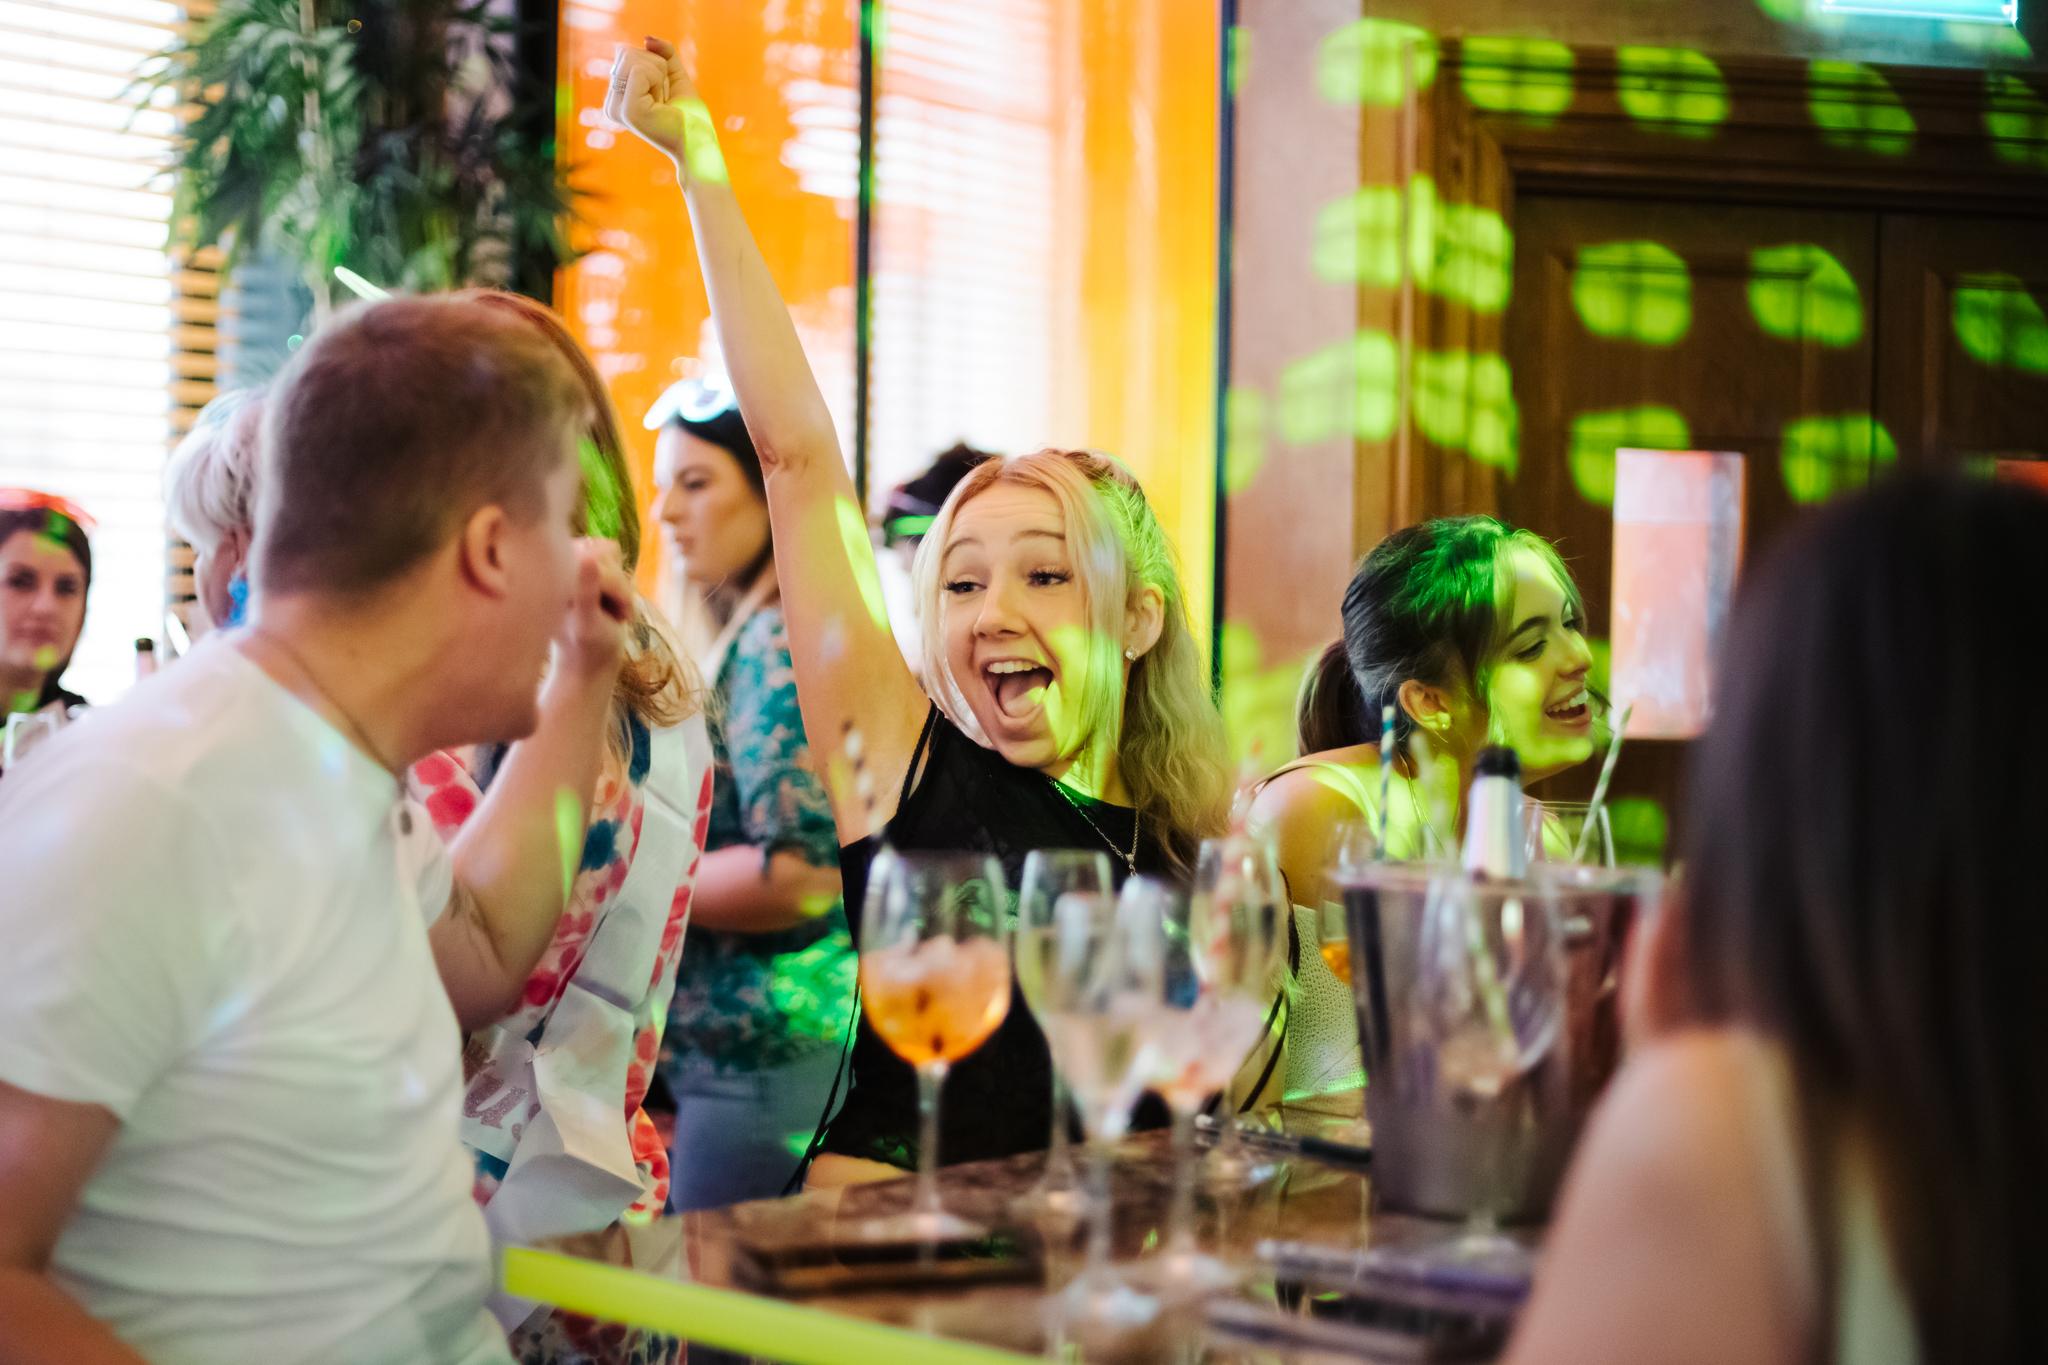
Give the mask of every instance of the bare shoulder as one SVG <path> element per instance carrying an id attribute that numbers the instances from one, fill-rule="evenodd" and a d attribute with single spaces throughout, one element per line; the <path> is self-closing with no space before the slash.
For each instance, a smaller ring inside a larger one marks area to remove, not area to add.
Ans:
<path id="1" fill-rule="evenodd" d="M 1254 821 L 1275 826 L 1288 821 L 1322 820 L 1328 823 L 1359 816 L 1365 810 L 1359 801 L 1377 779 L 1377 753 L 1368 745 L 1309 754 L 1280 769 L 1261 785 L 1251 808 Z"/>
<path id="2" fill-rule="evenodd" d="M 1547 1245 L 1536 1291 L 1509 1358 L 1511 1365 L 1545 1362 L 1722 1361 L 1792 1362 L 1803 1357 L 1809 1305 L 1779 1186 L 1758 1134 L 1790 1119 L 1759 1104 L 1758 1068 L 1769 1065 L 1769 1051 L 1737 1032 L 1695 1030 L 1664 1038 L 1634 1054 L 1602 1102 L 1577 1152 Z"/>

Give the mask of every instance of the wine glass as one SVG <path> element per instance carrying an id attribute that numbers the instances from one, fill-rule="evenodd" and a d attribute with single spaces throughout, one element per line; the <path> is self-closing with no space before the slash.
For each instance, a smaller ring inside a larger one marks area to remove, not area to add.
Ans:
<path id="1" fill-rule="evenodd" d="M 1164 884 L 1145 877 L 1126 882 L 1124 897 L 1153 901 L 1165 928 L 1160 983 L 1162 1005 L 1147 1036 L 1141 1064 L 1149 1086 L 1166 1103 L 1173 1120 L 1174 1183 L 1164 1252 L 1155 1276 L 1167 1291 L 1179 1298 L 1219 1288 L 1234 1278 L 1223 1262 L 1199 1252 L 1193 1228 L 1195 1118 L 1204 1105 L 1227 1086 L 1264 1035 L 1272 997 L 1274 971 L 1285 955 L 1285 925 L 1238 900 L 1184 899 Z"/>
<path id="2" fill-rule="evenodd" d="M 1006 942 L 1005 885 L 1000 863 L 984 854 L 896 852 L 877 859 L 871 872 L 864 912 L 859 978 L 865 1015 L 878 1036 L 917 1072 L 920 1124 L 919 1165 L 912 1213 L 864 1224 L 861 1235 L 870 1240 L 935 1241 L 980 1233 L 982 1229 L 942 1210 L 937 1183 L 939 1094 L 951 1064 L 972 1053 L 1003 1023 L 1011 1000 L 1011 965 Z"/>
<path id="3" fill-rule="evenodd" d="M 1333 833 L 1331 858 L 1328 874 L 1329 890 L 1347 884 L 1368 866 L 1379 860 L 1381 851 L 1374 822 L 1361 818 L 1338 821 Z M 1319 899 L 1315 926 L 1319 954 L 1332 975 L 1348 987 L 1352 982 L 1352 968 L 1347 917 L 1341 900 L 1325 896 Z"/>
<path id="4" fill-rule="evenodd" d="M 1211 935 L 1241 919 L 1247 924 L 1244 943 L 1264 946 L 1270 955 L 1245 965 L 1264 972 L 1266 1009 L 1261 1021 L 1272 1018 L 1273 1006 L 1285 989 L 1286 952 L 1292 915 L 1286 886 L 1271 842 L 1263 836 L 1241 831 L 1203 841 L 1199 849 L 1190 901 L 1190 921 L 1209 926 Z M 1237 1106 L 1226 1082 L 1218 1117 L 1219 1138 L 1208 1159 L 1207 1179 L 1233 1188 L 1252 1184 L 1270 1174 L 1272 1166 L 1254 1161 L 1245 1151 L 1236 1128 Z"/>
<path id="5" fill-rule="evenodd" d="M 1471 1119 L 1478 1138 L 1480 1178 L 1464 1230 L 1446 1250 L 1457 1261 L 1508 1271 L 1525 1271 L 1531 1262 L 1527 1251 L 1498 1232 L 1496 1201 L 1504 1195 L 1517 1120 L 1530 1100 L 1528 1080 L 1557 1044 L 1563 1020 L 1566 967 L 1562 930 L 1553 900 L 1523 883 L 1484 883 L 1465 878 L 1433 878 L 1416 940 L 1417 974 L 1410 1008 L 1413 1037 L 1430 1059 L 1437 1088 L 1446 1102 Z"/>
<path id="6" fill-rule="evenodd" d="M 1135 891 L 1114 900 L 1105 892 L 1072 892 L 1053 901 L 1048 936 L 1039 959 L 1043 972 L 1036 1011 L 1090 1144 L 1087 1265 L 1070 1306 L 1073 1318 L 1108 1326 L 1124 1315 L 1126 1294 L 1108 1273 L 1112 1207 L 1109 1180 L 1112 1145 L 1124 1135 L 1146 1079 L 1140 1067 L 1142 1045 L 1161 1006 L 1164 930 L 1157 902 Z"/>
<path id="7" fill-rule="evenodd" d="M 1583 802 L 1527 802 L 1524 807 L 1525 847 L 1529 862 L 1580 863 L 1609 868 L 1617 866 L 1607 807 L 1594 808 Z"/>
<path id="8" fill-rule="evenodd" d="M 1046 1007 L 1045 982 L 1048 956 L 1054 949 L 1054 908 L 1062 896 L 1075 893 L 1109 896 L 1115 887 L 1108 855 L 1098 850 L 1033 850 L 1027 855 L 1021 874 L 1013 955 L 1018 983 L 1035 1017 L 1042 1018 Z M 1062 1072 L 1056 1067 L 1053 1072 L 1052 1119 L 1044 1177 L 1017 1204 L 1024 1216 L 1077 1217 L 1084 1209 L 1084 1195 L 1074 1171 L 1067 1128 L 1068 1098 Z"/>

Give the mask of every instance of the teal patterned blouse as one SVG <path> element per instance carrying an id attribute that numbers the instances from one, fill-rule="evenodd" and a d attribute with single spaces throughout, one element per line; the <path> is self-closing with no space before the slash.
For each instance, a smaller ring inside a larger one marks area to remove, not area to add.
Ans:
<path id="1" fill-rule="evenodd" d="M 742 1073 L 777 1067 L 842 1043 L 852 1002 L 857 963 L 842 906 L 797 929 L 749 935 L 692 928 L 687 937 L 662 1045 L 661 1071 L 672 1089 L 680 1089 L 694 1076 Z M 817 867 L 837 865 L 837 835 L 822 781 L 809 765 L 786 632 L 779 604 L 759 609 L 739 631 L 714 683 L 717 702 L 710 726 L 716 774 L 706 840 L 707 851 L 742 844 L 795 853 Z"/>

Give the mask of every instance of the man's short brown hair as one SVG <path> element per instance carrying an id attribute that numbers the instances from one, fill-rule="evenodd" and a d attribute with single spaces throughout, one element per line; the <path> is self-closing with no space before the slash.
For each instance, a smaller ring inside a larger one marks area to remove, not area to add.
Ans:
<path id="1" fill-rule="evenodd" d="M 522 518 L 540 513 L 544 485 L 589 419 L 588 399 L 574 371 L 545 336 L 521 318 L 467 298 L 394 298 L 355 306 L 326 324 L 298 355 L 267 403 L 254 558 L 255 583 L 260 591 L 364 594 L 387 584 L 442 546 L 479 507 L 498 503 Z"/>

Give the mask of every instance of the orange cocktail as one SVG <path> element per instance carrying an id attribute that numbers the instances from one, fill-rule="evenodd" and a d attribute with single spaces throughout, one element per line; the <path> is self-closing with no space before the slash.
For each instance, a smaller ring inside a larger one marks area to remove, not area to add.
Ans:
<path id="1" fill-rule="evenodd" d="M 878 1035 L 900 1057 L 916 1067 L 952 1063 L 972 1053 L 998 1028 L 1008 1012 L 1011 990 L 1010 957 L 999 939 L 936 937 L 862 953 L 860 979 L 866 1016 Z"/>

